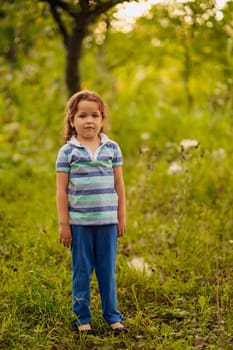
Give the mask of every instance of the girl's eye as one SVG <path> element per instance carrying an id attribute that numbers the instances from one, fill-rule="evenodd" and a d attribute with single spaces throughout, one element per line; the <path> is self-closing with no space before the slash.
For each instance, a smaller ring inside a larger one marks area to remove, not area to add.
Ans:
<path id="1" fill-rule="evenodd" d="M 89 116 L 86 114 L 81 114 L 79 115 L 78 115 L 75 117 L 83 119 Z M 94 118 L 98 118 L 99 116 L 99 114 L 97 113 L 93 113 L 91 116 Z"/>

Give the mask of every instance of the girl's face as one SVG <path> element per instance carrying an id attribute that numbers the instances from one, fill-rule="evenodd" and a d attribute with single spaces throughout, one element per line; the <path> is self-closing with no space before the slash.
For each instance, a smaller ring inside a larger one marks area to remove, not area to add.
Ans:
<path id="1" fill-rule="evenodd" d="M 79 141 L 86 140 L 90 140 L 88 141 L 94 140 L 97 138 L 100 133 L 103 126 L 103 119 L 100 111 L 97 102 L 86 100 L 81 100 L 78 104 L 78 109 L 76 115 L 75 113 L 74 119 L 72 125 L 75 128 Z"/>

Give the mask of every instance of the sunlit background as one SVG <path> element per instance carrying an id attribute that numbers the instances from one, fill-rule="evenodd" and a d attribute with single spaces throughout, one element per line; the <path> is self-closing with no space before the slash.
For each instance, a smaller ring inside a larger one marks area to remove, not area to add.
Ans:
<path id="1" fill-rule="evenodd" d="M 151 8 L 154 4 L 161 3 L 165 4 L 167 3 L 171 3 L 174 1 L 172 0 L 143 0 L 136 2 L 137 1 L 128 2 L 121 4 L 120 3 L 117 7 L 118 11 L 115 15 L 115 20 L 113 23 L 115 27 L 119 30 L 122 30 L 123 32 L 127 32 L 131 30 L 137 18 L 141 16 L 146 16 L 148 15 Z M 221 14 L 221 10 L 224 6 L 227 0 L 216 0 L 217 15 L 220 20 L 222 16 Z M 182 2 L 182 0 L 181 0 L 177 2 Z"/>

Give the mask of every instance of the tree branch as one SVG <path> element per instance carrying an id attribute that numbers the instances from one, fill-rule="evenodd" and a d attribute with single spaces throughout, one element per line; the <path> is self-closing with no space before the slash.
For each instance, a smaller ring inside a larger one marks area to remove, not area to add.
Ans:
<path id="1" fill-rule="evenodd" d="M 63 40 L 64 45 L 67 46 L 68 40 L 69 37 L 68 32 L 63 22 L 59 13 L 55 7 L 50 5 L 50 10 L 54 18 L 54 19 L 57 24 L 61 34 L 62 34 Z"/>
<path id="2" fill-rule="evenodd" d="M 117 5 L 118 4 L 125 2 L 129 2 L 131 0 L 110 0 L 108 1 L 98 1 L 94 9 L 89 11 L 89 22 L 93 21 L 94 20 L 103 13 L 107 12 L 109 9 Z"/>
<path id="3" fill-rule="evenodd" d="M 61 4 L 66 5 L 62 1 L 58 0 L 38 0 L 41 2 L 46 2 L 49 4 L 50 10 L 51 13 L 54 19 L 58 26 L 60 32 L 63 38 L 63 42 L 66 47 L 67 47 L 68 43 L 69 35 L 65 25 L 63 22 L 61 17 L 57 9 Z M 63 6 L 62 8 L 64 10 L 65 10 Z"/>
<path id="4" fill-rule="evenodd" d="M 38 0 L 41 2 L 46 2 L 51 6 L 49 7 L 61 8 L 63 10 L 73 18 L 76 18 L 77 16 L 77 10 L 76 12 L 74 6 L 66 3 L 61 0 Z"/>

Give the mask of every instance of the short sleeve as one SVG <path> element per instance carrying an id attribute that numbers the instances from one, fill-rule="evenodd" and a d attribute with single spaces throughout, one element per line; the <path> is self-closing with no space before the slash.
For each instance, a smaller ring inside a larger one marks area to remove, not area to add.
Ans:
<path id="1" fill-rule="evenodd" d="M 112 166 L 115 167 L 124 165 L 123 164 L 123 156 L 120 148 L 118 144 L 115 144 L 114 150 L 114 154 L 112 162 Z"/>
<path id="2" fill-rule="evenodd" d="M 58 153 L 56 161 L 56 172 L 69 172 L 70 170 L 70 166 L 68 158 L 68 154 L 67 154 L 61 149 Z"/>

